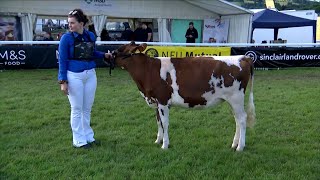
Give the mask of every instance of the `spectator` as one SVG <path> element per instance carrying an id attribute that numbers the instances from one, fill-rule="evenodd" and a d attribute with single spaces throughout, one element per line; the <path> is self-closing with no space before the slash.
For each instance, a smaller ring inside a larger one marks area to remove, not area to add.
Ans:
<path id="1" fill-rule="evenodd" d="M 128 23 L 124 23 L 125 29 L 126 30 L 122 32 L 121 36 L 121 40 L 124 41 L 130 41 L 134 40 L 134 34 L 130 27 Z"/>
<path id="2" fill-rule="evenodd" d="M 146 28 L 148 36 L 148 38 L 147 42 L 153 42 L 152 26 L 152 24 L 148 24 L 147 28 Z"/>
<path id="3" fill-rule="evenodd" d="M 267 40 L 263 40 L 261 44 L 267 44 Z M 269 46 L 258 46 L 260 47 L 267 48 Z"/>
<path id="4" fill-rule="evenodd" d="M 88 30 L 94 33 L 95 37 L 97 37 L 96 32 L 94 26 L 94 24 L 90 24 L 89 26 L 88 24 Z"/>
<path id="5" fill-rule="evenodd" d="M 111 37 L 109 35 L 108 31 L 105 29 L 104 28 L 101 32 L 101 41 L 111 41 Z"/>
<path id="6" fill-rule="evenodd" d="M 253 39 L 252 38 L 250 43 L 252 44 L 255 44 L 255 40 Z M 254 45 L 250 47 L 256 47 Z"/>
<path id="7" fill-rule="evenodd" d="M 134 32 L 134 40 L 136 41 L 145 42 L 144 39 L 143 34 L 142 23 L 140 22 L 139 21 L 138 26 Z"/>
<path id="8" fill-rule="evenodd" d="M 12 30 L 5 32 L 5 41 L 14 41 L 15 39 L 14 34 L 13 36 L 14 31 Z"/>
<path id="9" fill-rule="evenodd" d="M 134 33 L 135 39 L 135 41 L 147 42 L 151 42 L 152 35 L 152 31 L 151 29 L 147 27 L 146 23 L 142 23 L 140 24 L 139 22 L 139 25 L 137 29 L 136 29 Z"/>
<path id="10" fill-rule="evenodd" d="M 195 30 L 193 22 L 190 22 L 189 24 L 189 28 L 187 30 L 185 35 L 186 39 L 186 43 L 195 43 L 195 41 L 198 37 L 198 33 L 196 29 Z"/>
<path id="11" fill-rule="evenodd" d="M 54 41 L 53 37 L 52 37 L 50 32 L 44 32 L 44 33 L 43 37 L 44 35 L 43 41 Z"/>
<path id="12" fill-rule="evenodd" d="M 211 39 L 210 37 L 208 43 L 216 43 L 216 39 L 211 37 Z"/>
<path id="13" fill-rule="evenodd" d="M 59 32 L 56 38 L 57 38 L 57 41 L 61 41 L 60 40 L 63 34 L 62 32 Z"/>

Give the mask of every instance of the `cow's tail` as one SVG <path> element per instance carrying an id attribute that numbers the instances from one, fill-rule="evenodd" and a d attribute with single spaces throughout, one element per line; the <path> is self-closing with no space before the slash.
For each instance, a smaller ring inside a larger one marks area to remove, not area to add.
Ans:
<path id="1" fill-rule="evenodd" d="M 254 67 L 253 62 L 250 57 L 249 59 L 251 60 L 250 63 L 251 68 L 250 71 L 250 89 L 249 100 L 247 110 L 247 126 L 249 127 L 253 127 L 255 123 L 256 114 L 255 113 L 255 107 L 254 102 L 253 89 L 254 75 L 254 71 L 253 73 Z"/>

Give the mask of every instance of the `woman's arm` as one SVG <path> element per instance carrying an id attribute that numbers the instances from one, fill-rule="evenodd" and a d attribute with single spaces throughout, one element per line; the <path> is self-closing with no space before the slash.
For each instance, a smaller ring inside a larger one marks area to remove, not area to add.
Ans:
<path id="1" fill-rule="evenodd" d="M 69 52 L 69 43 L 67 34 L 66 34 L 64 35 L 63 35 L 60 41 L 58 50 L 59 52 L 59 63 L 58 80 L 61 81 L 67 81 L 67 63 L 69 56 L 68 58 Z"/>
<path id="2" fill-rule="evenodd" d="M 68 37 L 67 35 L 63 35 L 60 41 L 59 46 L 58 53 L 59 51 L 59 66 L 58 77 L 58 81 L 60 85 L 61 91 L 66 95 L 68 95 L 68 87 L 67 82 L 68 84 L 67 75 L 67 63 L 69 56 L 69 42 Z"/>
<path id="3" fill-rule="evenodd" d="M 111 53 L 107 53 L 99 51 L 96 50 L 96 46 L 95 44 L 94 49 L 93 55 L 98 58 L 110 58 L 112 57 Z M 89 35 L 92 40 L 94 40 L 95 43 L 96 41 L 96 39 L 93 33 L 91 32 L 89 32 Z"/>

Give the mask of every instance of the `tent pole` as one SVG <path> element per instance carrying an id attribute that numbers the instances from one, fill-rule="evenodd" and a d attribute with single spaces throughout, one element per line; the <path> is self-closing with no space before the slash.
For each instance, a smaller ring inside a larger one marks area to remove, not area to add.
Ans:
<path id="1" fill-rule="evenodd" d="M 274 40 L 277 40 L 278 36 L 278 34 L 279 28 L 274 28 Z"/>
<path id="2" fill-rule="evenodd" d="M 316 34 L 317 22 L 318 21 L 314 20 L 313 31 L 313 43 L 316 43 Z M 320 33 L 319 31 L 318 33 Z"/>
<path id="3" fill-rule="evenodd" d="M 248 43 L 252 43 L 253 41 L 253 33 L 255 29 L 256 28 L 252 28 L 250 38 L 250 42 Z"/>

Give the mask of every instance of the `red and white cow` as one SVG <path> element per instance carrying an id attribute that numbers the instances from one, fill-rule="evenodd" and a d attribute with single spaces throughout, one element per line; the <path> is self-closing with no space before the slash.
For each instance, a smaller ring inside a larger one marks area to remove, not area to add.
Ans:
<path id="1" fill-rule="evenodd" d="M 141 52 L 145 50 L 147 46 L 146 44 L 138 45 L 133 42 L 122 46 L 114 52 L 115 64 L 127 70 L 135 82 L 142 95 L 145 99 L 148 105 L 156 108 L 158 129 L 157 138 L 155 142 L 160 144 L 163 140 L 162 148 L 167 150 L 169 143 L 168 129 L 169 123 L 169 109 L 171 105 L 177 105 L 189 108 L 196 107 L 209 107 L 217 104 L 221 102 L 226 101 L 230 104 L 233 110 L 236 123 L 236 130 L 231 148 L 236 148 L 237 151 L 242 151 L 245 145 L 245 137 L 247 120 L 249 125 L 254 123 L 255 119 L 255 110 L 253 100 L 253 62 L 249 57 L 241 56 L 228 56 L 198 57 L 174 58 L 164 57 L 152 58 L 142 53 L 136 53 L 137 49 Z M 248 112 L 244 110 L 245 91 L 250 78 L 251 79 L 249 101 Z"/>

